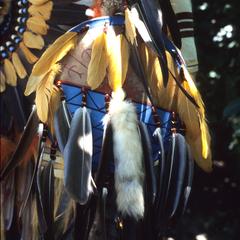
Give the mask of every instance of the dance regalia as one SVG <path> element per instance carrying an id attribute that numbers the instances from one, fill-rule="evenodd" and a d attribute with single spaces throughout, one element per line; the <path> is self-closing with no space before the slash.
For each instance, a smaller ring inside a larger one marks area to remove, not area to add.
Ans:
<path id="1" fill-rule="evenodd" d="M 36 202 L 40 236 L 47 240 L 57 235 L 63 239 L 88 239 L 97 239 L 100 231 L 100 239 L 158 239 L 166 234 L 168 227 L 178 219 L 185 210 L 191 188 L 193 169 L 192 157 L 204 171 L 211 171 L 210 139 L 206 122 L 204 106 L 200 95 L 187 69 L 179 49 L 181 42 L 178 37 L 174 37 L 174 24 L 169 21 L 169 14 L 160 14 L 162 9 L 170 6 L 162 1 L 158 3 L 152 1 L 96 1 L 89 12 L 94 17 L 76 26 L 57 39 L 45 52 L 34 66 L 25 91 L 26 96 L 36 91 L 35 107 L 26 126 L 36 128 L 37 116 L 44 125 L 42 133 L 39 138 L 36 174 Z M 54 190 L 55 185 L 54 174 L 63 178 L 64 185 L 59 184 L 57 194 Z M 44 154 L 50 145 L 50 161 L 44 164 Z M 54 232 L 54 225 L 59 230 Z M 185 32 L 179 31 L 179 36 Z"/>

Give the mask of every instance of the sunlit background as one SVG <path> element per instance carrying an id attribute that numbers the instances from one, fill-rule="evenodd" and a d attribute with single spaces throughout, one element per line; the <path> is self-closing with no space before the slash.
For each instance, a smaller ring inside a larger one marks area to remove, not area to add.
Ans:
<path id="1" fill-rule="evenodd" d="M 192 194 L 187 212 L 178 225 L 175 232 L 170 232 L 168 240 L 236 240 L 240 239 L 240 1 L 238 0 L 193 0 L 196 40 L 200 64 L 200 70 L 197 77 L 197 80 L 206 105 L 208 118 L 212 136 L 212 145 L 214 165 L 213 173 L 207 174 L 196 168 Z"/>

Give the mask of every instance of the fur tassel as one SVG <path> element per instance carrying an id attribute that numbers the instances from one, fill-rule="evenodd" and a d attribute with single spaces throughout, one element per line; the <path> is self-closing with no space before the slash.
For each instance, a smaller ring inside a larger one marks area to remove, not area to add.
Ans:
<path id="1" fill-rule="evenodd" d="M 17 77 L 16 72 L 13 65 L 9 59 L 4 59 L 4 74 L 6 79 L 6 83 L 10 85 L 11 86 L 16 86 L 17 84 Z"/>
<path id="2" fill-rule="evenodd" d="M 51 15 L 51 12 L 53 7 L 53 3 L 54 2 L 51 1 L 47 2 L 42 5 L 37 6 L 35 5 L 31 5 L 28 9 L 29 14 L 33 16 L 39 16 L 43 18 L 45 20 L 49 20 Z"/>
<path id="3" fill-rule="evenodd" d="M 61 98 L 61 92 L 59 88 L 54 85 L 53 88 L 53 89 L 49 104 L 48 117 L 48 126 L 52 134 L 53 136 L 54 134 L 54 117 L 55 113 L 58 109 L 60 104 Z"/>
<path id="4" fill-rule="evenodd" d="M 26 24 L 28 29 L 37 34 L 44 35 L 46 35 L 49 28 L 49 27 L 46 23 L 44 19 L 40 16 L 33 16 L 28 19 Z"/>
<path id="5" fill-rule="evenodd" d="M 91 59 L 88 68 L 87 82 L 89 86 L 93 89 L 94 89 L 98 88 L 103 81 L 106 75 L 106 71 L 108 63 L 108 61 L 106 49 L 106 34 L 103 32 L 96 38 L 93 44 L 92 49 Z"/>
<path id="6" fill-rule="evenodd" d="M 4 74 L 0 69 L 0 81 L 1 79 L 0 84 L 0 93 L 4 92 L 6 88 L 6 79 Z"/>
<path id="7" fill-rule="evenodd" d="M 107 36 L 107 49 L 109 61 L 108 72 L 108 76 L 109 84 L 113 90 L 114 91 L 115 91 L 120 88 L 121 88 L 126 78 L 127 68 L 128 70 L 129 49 L 128 44 L 124 36 L 122 35 L 118 35 L 116 36 L 115 32 L 111 31 L 108 31 Z"/>
<path id="8" fill-rule="evenodd" d="M 29 78 L 24 94 L 27 96 L 29 95 L 36 90 L 37 87 L 40 82 L 46 75 L 50 71 L 54 64 L 61 60 L 75 45 L 77 41 L 77 33 L 75 32 L 67 32 L 56 40 L 43 54 L 39 60 L 34 66 L 32 70 L 32 72 Z"/>
<path id="9" fill-rule="evenodd" d="M 42 36 L 41 35 L 37 35 L 31 32 L 27 31 L 25 33 L 24 31 L 23 38 L 24 44 L 29 48 L 37 49 L 41 50 L 44 46 L 44 40 Z"/>
<path id="10" fill-rule="evenodd" d="M 32 64 L 36 62 L 38 59 L 26 46 L 22 41 L 19 46 L 20 46 L 20 48 L 23 53 L 25 57 L 28 62 L 28 63 Z"/>
<path id="11" fill-rule="evenodd" d="M 49 0 L 30 0 L 28 1 L 34 5 L 41 5 L 47 2 Z"/>
<path id="12" fill-rule="evenodd" d="M 12 55 L 12 62 L 15 68 L 16 72 L 19 77 L 19 78 L 24 79 L 27 75 L 27 74 L 26 70 L 21 61 L 21 60 L 16 52 L 13 52 Z"/>
<path id="13" fill-rule="evenodd" d="M 144 215 L 144 206 L 143 183 L 144 179 L 143 160 L 143 151 L 141 145 L 141 140 L 138 128 L 138 124 L 137 115 L 133 104 L 123 100 L 125 96 L 121 88 L 118 91 L 114 93 L 113 97 L 110 103 L 109 112 L 110 121 L 113 127 L 113 138 L 114 146 L 113 146 L 115 166 L 115 185 L 117 196 L 117 206 L 119 211 L 124 215 L 132 216 L 136 219 L 141 219 Z"/>
<path id="14" fill-rule="evenodd" d="M 52 67 L 51 71 L 49 71 L 39 84 L 36 91 L 36 96 L 35 101 L 37 110 L 37 114 L 40 120 L 44 123 L 46 123 L 48 119 L 49 108 L 49 104 L 53 91 L 54 81 L 56 74 L 58 74 L 60 70 L 60 65 L 56 64 Z"/>

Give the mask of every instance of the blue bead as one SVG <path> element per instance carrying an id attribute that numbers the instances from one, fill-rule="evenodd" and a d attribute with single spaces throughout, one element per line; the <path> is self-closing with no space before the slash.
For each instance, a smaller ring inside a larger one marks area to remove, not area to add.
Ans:
<path id="1" fill-rule="evenodd" d="M 15 51 L 15 47 L 11 45 L 11 46 L 8 47 L 8 49 L 10 52 L 14 52 Z"/>

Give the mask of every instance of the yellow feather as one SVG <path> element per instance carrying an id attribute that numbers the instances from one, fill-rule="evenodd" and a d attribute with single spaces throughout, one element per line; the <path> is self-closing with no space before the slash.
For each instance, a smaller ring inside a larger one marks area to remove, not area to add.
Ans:
<path id="1" fill-rule="evenodd" d="M 11 86 L 16 86 L 17 84 L 17 77 L 16 72 L 13 65 L 9 59 L 4 59 L 4 66 L 3 66 L 5 78 L 6 78 L 6 83 L 10 85 Z"/>
<path id="2" fill-rule="evenodd" d="M 31 64 L 35 63 L 38 59 L 26 46 L 22 41 L 19 46 L 25 57 L 27 61 Z"/>
<path id="3" fill-rule="evenodd" d="M 58 38 L 42 55 L 38 62 L 34 66 L 32 71 L 32 75 L 40 76 L 44 73 L 48 72 L 48 71 L 52 66 L 53 65 L 59 61 L 76 45 L 77 39 L 77 33 L 75 32 L 67 32 Z"/>
<path id="4" fill-rule="evenodd" d="M 108 61 L 106 47 L 106 34 L 103 32 L 94 40 L 92 48 L 91 59 L 89 64 L 88 67 L 87 82 L 89 86 L 93 89 L 94 89 L 98 88 L 103 81 L 106 75 L 106 69 L 108 65 Z"/>
<path id="5" fill-rule="evenodd" d="M 144 43 L 140 45 L 140 54 L 149 86 L 154 100 L 155 100 L 157 105 L 167 110 L 173 110 L 174 95 L 176 87 L 176 83 L 171 75 L 169 75 L 169 80 L 166 89 L 163 85 L 162 73 L 160 64 L 158 59 L 155 53 L 148 47 L 147 47 L 145 43 Z M 168 67 L 175 76 L 177 76 L 177 70 L 175 66 L 174 62 L 171 56 L 167 51 L 166 54 L 168 63 Z"/>
<path id="6" fill-rule="evenodd" d="M 136 38 L 136 29 L 133 23 L 133 22 L 130 10 L 127 8 L 125 11 L 125 33 L 128 40 L 132 44 L 133 44 Z"/>
<path id="7" fill-rule="evenodd" d="M 123 85 L 126 79 L 126 76 L 127 74 L 129 61 L 130 51 L 128 42 L 124 36 L 125 35 L 120 35 L 121 41 L 121 51 L 122 67 L 122 85 Z"/>
<path id="8" fill-rule="evenodd" d="M 188 77 L 184 81 L 182 85 L 187 92 L 194 98 L 199 107 L 194 106 L 184 94 L 180 91 L 178 91 L 178 104 L 177 111 L 181 119 L 185 123 L 186 129 L 186 139 L 191 148 L 191 150 L 197 164 L 204 170 L 208 172 L 211 171 L 212 166 L 210 146 L 210 136 L 207 124 L 205 118 L 205 111 L 202 99 L 192 79 L 187 75 L 184 75 Z M 186 74 L 187 70 L 184 70 L 185 74 Z"/>
<path id="9" fill-rule="evenodd" d="M 25 33 L 24 31 L 23 38 L 24 44 L 29 48 L 37 49 L 41 50 L 44 46 L 44 40 L 42 36 L 40 35 L 38 35 L 28 31 L 26 31 Z"/>
<path id="10" fill-rule="evenodd" d="M 122 86 L 122 67 L 121 48 L 121 39 L 120 35 L 116 35 L 114 31 L 108 31 L 107 34 L 107 50 L 109 62 L 108 69 L 108 78 L 109 84 L 113 91 L 115 91 L 121 88 Z"/>
<path id="11" fill-rule="evenodd" d="M 210 145 L 210 136 L 207 124 L 205 118 L 205 111 L 203 102 L 199 92 L 185 67 L 183 65 L 185 80 L 182 85 L 185 89 L 195 100 L 199 107 L 197 109 L 188 99 L 177 86 L 171 74 L 169 76 L 169 80 L 166 88 L 163 87 L 161 67 L 155 53 L 144 44 L 141 44 L 141 56 L 152 95 L 158 106 L 170 111 L 175 111 L 179 114 L 180 118 L 184 123 L 186 127 L 186 139 L 191 148 L 191 151 L 198 165 L 204 170 L 210 172 L 212 167 Z M 166 52 L 167 55 L 168 67 L 177 79 L 179 77 L 178 71 L 172 58 L 168 52 Z"/>
<path id="12" fill-rule="evenodd" d="M 45 20 L 49 20 L 51 15 L 51 12 L 53 7 L 53 3 L 54 2 L 50 1 L 42 5 L 37 6 L 35 5 L 31 5 L 28 9 L 29 14 L 33 16 L 40 16 Z"/>
<path id="13" fill-rule="evenodd" d="M 29 2 L 35 5 L 41 5 L 47 2 L 49 0 L 29 0 Z"/>
<path id="14" fill-rule="evenodd" d="M 27 74 L 26 70 L 21 61 L 17 53 L 15 52 L 13 52 L 12 55 L 12 62 L 19 77 L 19 78 L 24 79 L 27 75 Z"/>
<path id="15" fill-rule="evenodd" d="M 54 135 L 54 117 L 55 113 L 59 107 L 61 99 L 61 90 L 57 87 L 54 84 L 49 104 L 48 118 L 48 122 L 47 124 L 50 130 L 52 135 Z"/>
<path id="16" fill-rule="evenodd" d="M 4 92 L 6 88 L 6 79 L 4 74 L 0 69 L 0 93 Z"/>
<path id="17" fill-rule="evenodd" d="M 44 19 L 40 16 L 35 16 L 28 18 L 28 19 L 26 24 L 28 29 L 37 34 L 44 35 L 46 35 L 49 27 L 46 23 Z"/>
<path id="18" fill-rule="evenodd" d="M 51 69 L 42 80 L 37 87 L 35 100 L 37 112 L 39 119 L 44 123 L 46 123 L 48 119 L 49 108 L 49 104 L 53 90 L 54 82 L 54 80 L 57 74 L 59 73 L 60 69 L 60 65 L 56 64 Z"/>
<path id="19" fill-rule="evenodd" d="M 77 38 L 77 33 L 75 32 L 67 32 L 56 40 L 43 54 L 39 60 L 34 66 L 32 70 L 32 72 L 29 78 L 24 94 L 27 96 L 31 94 L 32 92 L 36 91 L 36 89 L 39 83 L 49 72 L 54 64 L 61 60 L 76 44 Z"/>

